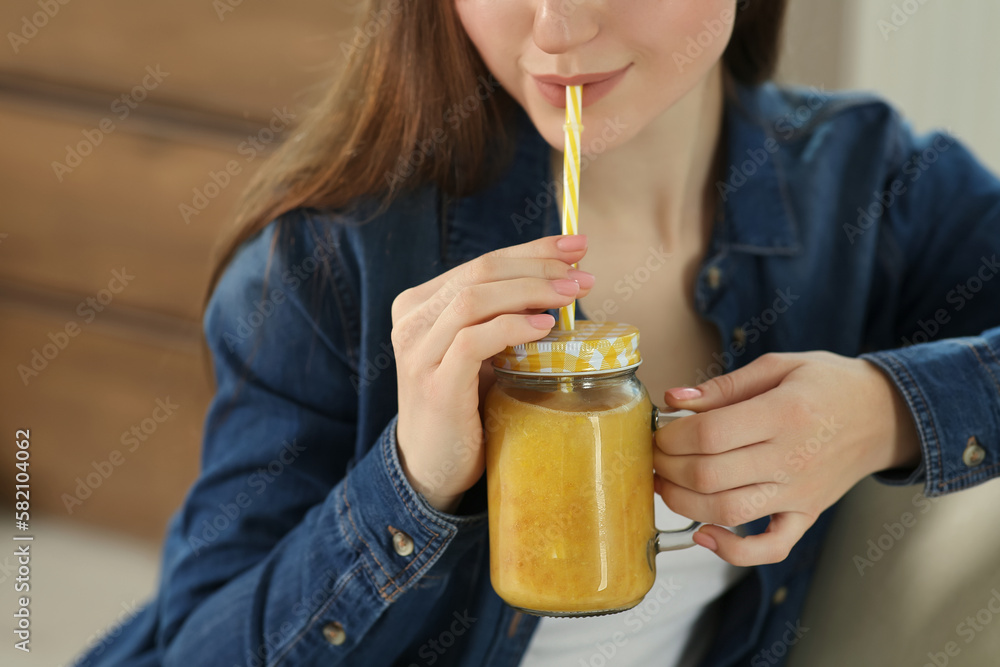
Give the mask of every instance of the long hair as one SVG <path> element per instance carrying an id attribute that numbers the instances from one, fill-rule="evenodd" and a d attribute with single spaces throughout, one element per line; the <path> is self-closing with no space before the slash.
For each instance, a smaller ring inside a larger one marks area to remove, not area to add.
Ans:
<path id="1" fill-rule="evenodd" d="M 321 101 L 306 114 L 291 139 L 282 143 L 256 172 L 239 202 L 231 229 L 217 246 L 204 306 L 238 247 L 277 217 L 299 207 L 345 210 L 361 200 L 377 200 L 384 210 L 400 192 L 435 183 L 446 196 L 462 197 L 486 185 L 503 161 L 485 159 L 488 155 L 510 156 L 512 110 L 517 103 L 501 88 L 480 103 L 462 107 L 491 76 L 460 22 L 453 0 L 368 0 L 364 5 L 365 31 L 356 31 L 353 42 L 342 46 L 347 55 L 343 72 Z M 722 59 L 728 72 L 737 81 L 754 85 L 771 77 L 777 64 L 786 0 L 738 0 L 733 36 Z M 462 108 L 461 123 L 448 123 L 449 115 Z M 447 131 L 447 140 L 436 140 Z"/>

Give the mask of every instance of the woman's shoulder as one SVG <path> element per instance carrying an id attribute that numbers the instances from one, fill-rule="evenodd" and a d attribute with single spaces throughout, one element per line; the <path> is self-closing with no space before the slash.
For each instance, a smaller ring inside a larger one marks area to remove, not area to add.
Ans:
<path id="1" fill-rule="evenodd" d="M 821 88 L 785 85 L 769 82 L 754 86 L 735 85 L 731 94 L 729 130 L 734 146 L 734 158 L 777 155 L 784 175 L 807 197 L 817 188 L 858 195 L 866 205 L 872 194 L 898 182 L 898 188 L 920 180 L 923 190 L 949 191 L 956 185 L 955 173 L 966 173 L 979 180 L 995 178 L 949 129 L 941 129 L 919 132 L 901 110 L 879 95 L 864 91 L 826 91 Z M 949 168 L 931 168 L 938 163 L 947 164 Z"/>
<path id="2" fill-rule="evenodd" d="M 820 147 L 837 147 L 842 150 L 857 146 L 865 146 L 864 154 L 870 159 L 879 157 L 889 163 L 902 161 L 904 155 L 914 149 L 921 139 L 905 115 L 888 100 L 876 93 L 862 90 L 827 90 L 822 87 L 781 84 L 771 81 L 755 86 L 736 85 L 732 96 L 733 108 L 744 124 L 756 126 L 778 145 L 793 153 L 798 149 L 808 157 Z"/>
<path id="3" fill-rule="evenodd" d="M 860 123 L 898 122 L 903 118 L 893 104 L 877 93 L 863 90 L 828 90 L 821 86 L 805 86 L 768 81 L 755 86 L 735 85 L 733 98 L 739 110 L 757 122 L 769 123 L 779 131 L 791 138 L 812 132 L 825 123 L 843 121 L 852 121 Z"/>
<path id="4" fill-rule="evenodd" d="M 204 329 L 209 342 L 225 343 L 231 352 L 234 344 L 249 345 L 273 338 L 291 342 L 298 332 L 311 331 L 348 363 L 356 362 L 358 338 L 365 312 L 361 299 L 371 302 L 401 292 L 412 278 L 426 273 L 412 267 L 434 266 L 438 241 L 436 196 L 430 187 L 399 197 L 386 205 L 374 200 L 358 201 L 348 209 L 300 207 L 286 212 L 262 226 L 238 245 L 215 285 L 205 312 Z"/>
<path id="5" fill-rule="evenodd" d="M 356 288 L 356 280 L 368 267 L 366 263 L 382 244 L 389 242 L 395 236 L 437 233 L 433 226 L 437 211 L 430 201 L 431 187 L 385 202 L 373 198 L 355 201 L 349 208 L 334 209 L 311 207 L 294 208 L 269 221 L 239 243 L 221 274 L 213 294 L 220 293 L 219 300 L 236 301 L 253 296 L 270 286 L 287 289 L 300 294 L 322 286 L 325 279 L 336 279 L 341 290 Z"/>
<path id="6" fill-rule="evenodd" d="M 318 339 L 327 348 L 348 363 L 352 347 L 342 322 L 353 310 L 350 292 L 354 289 L 346 266 L 351 254 L 343 252 L 343 226 L 331 212 L 316 209 L 296 208 L 274 218 L 240 242 L 221 272 L 205 310 L 203 326 L 207 342 L 214 349 L 248 359 L 270 345 L 286 354 L 294 354 L 299 344 L 311 345 Z"/>
<path id="7" fill-rule="evenodd" d="M 756 86 L 734 86 L 729 129 L 734 140 L 732 172 L 720 190 L 727 196 L 740 190 L 740 183 L 756 183 L 738 202 L 760 206 L 777 191 L 789 202 L 778 210 L 826 251 L 839 239 L 846 251 L 854 247 L 860 237 L 871 244 L 886 235 L 864 233 L 875 225 L 892 237 L 895 247 L 923 248 L 947 219 L 950 233 L 970 228 L 984 218 L 984 211 L 995 210 L 1000 192 L 1000 181 L 951 130 L 917 131 L 901 110 L 879 95 L 863 91 L 830 91 L 770 82 Z M 751 174 L 765 172 L 770 177 L 751 179 Z"/>

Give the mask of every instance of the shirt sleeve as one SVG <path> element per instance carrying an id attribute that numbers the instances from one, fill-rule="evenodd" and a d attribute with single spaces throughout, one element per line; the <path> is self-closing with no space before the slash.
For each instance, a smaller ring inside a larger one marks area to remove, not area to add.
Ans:
<path id="1" fill-rule="evenodd" d="M 1000 475 L 1000 217 L 1000 182 L 958 139 L 942 132 L 916 136 L 906 124 L 897 120 L 898 140 L 883 192 L 874 194 L 868 219 L 879 219 L 878 272 L 872 308 L 877 352 L 861 355 L 887 374 L 904 397 L 919 433 L 922 461 L 917 469 L 885 471 L 874 476 L 882 483 L 897 485 L 923 483 L 926 496 L 942 495 L 979 484 Z"/>
<path id="2" fill-rule="evenodd" d="M 427 618 L 416 610 L 433 608 L 447 577 L 425 577 L 429 571 L 450 570 L 473 542 L 486 516 L 457 517 L 436 512 L 408 483 L 397 456 L 394 417 L 363 455 L 355 455 L 358 401 L 342 326 L 321 329 L 309 314 L 314 294 L 307 281 L 296 282 L 281 253 L 270 254 L 274 223 L 237 253 L 210 299 L 203 326 L 214 364 L 217 389 L 204 424 L 202 472 L 171 524 L 166 544 L 158 608 L 157 648 L 165 667 L 247 664 L 350 664 L 351 651 L 361 643 L 384 640 L 384 646 L 405 647 Z M 322 308 L 337 310 L 337 299 L 330 293 Z"/>

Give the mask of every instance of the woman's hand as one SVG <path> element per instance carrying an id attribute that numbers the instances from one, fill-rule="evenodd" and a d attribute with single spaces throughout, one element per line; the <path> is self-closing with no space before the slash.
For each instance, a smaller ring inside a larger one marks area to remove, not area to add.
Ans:
<path id="1" fill-rule="evenodd" d="M 818 351 L 814 353 L 769 354 L 732 373 L 715 378 L 695 388 L 669 389 L 665 400 L 673 409 L 686 409 L 701 413 L 670 423 L 656 432 L 654 458 L 656 490 L 674 512 L 706 524 L 695 533 L 696 541 L 734 565 L 747 566 L 782 561 L 820 514 L 866 476 L 889 468 L 918 466 L 921 456 L 918 437 L 908 408 L 892 383 L 874 364 Z M 741 537 L 719 526 L 736 526 L 770 515 L 772 520 L 761 535 Z"/>
<path id="2" fill-rule="evenodd" d="M 587 238 L 580 235 L 551 237 L 489 253 L 400 294 L 392 304 L 392 342 L 397 364 L 398 400 L 397 442 L 403 468 L 412 486 L 440 511 L 453 512 L 464 494 L 484 472 L 483 429 L 481 402 L 493 378 L 490 359 L 507 347 L 546 337 L 555 324 L 554 318 L 542 311 L 570 304 L 593 288 L 594 276 L 571 267 L 586 254 Z"/>

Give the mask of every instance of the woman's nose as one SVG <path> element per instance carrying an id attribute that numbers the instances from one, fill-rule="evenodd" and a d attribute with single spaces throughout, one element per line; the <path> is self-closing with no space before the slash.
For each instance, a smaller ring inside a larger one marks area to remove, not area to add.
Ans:
<path id="1" fill-rule="evenodd" d="M 534 41 L 542 51 L 552 54 L 564 53 L 593 39 L 598 33 L 600 29 L 599 13 L 594 5 L 594 0 L 539 0 L 534 23 Z"/>

